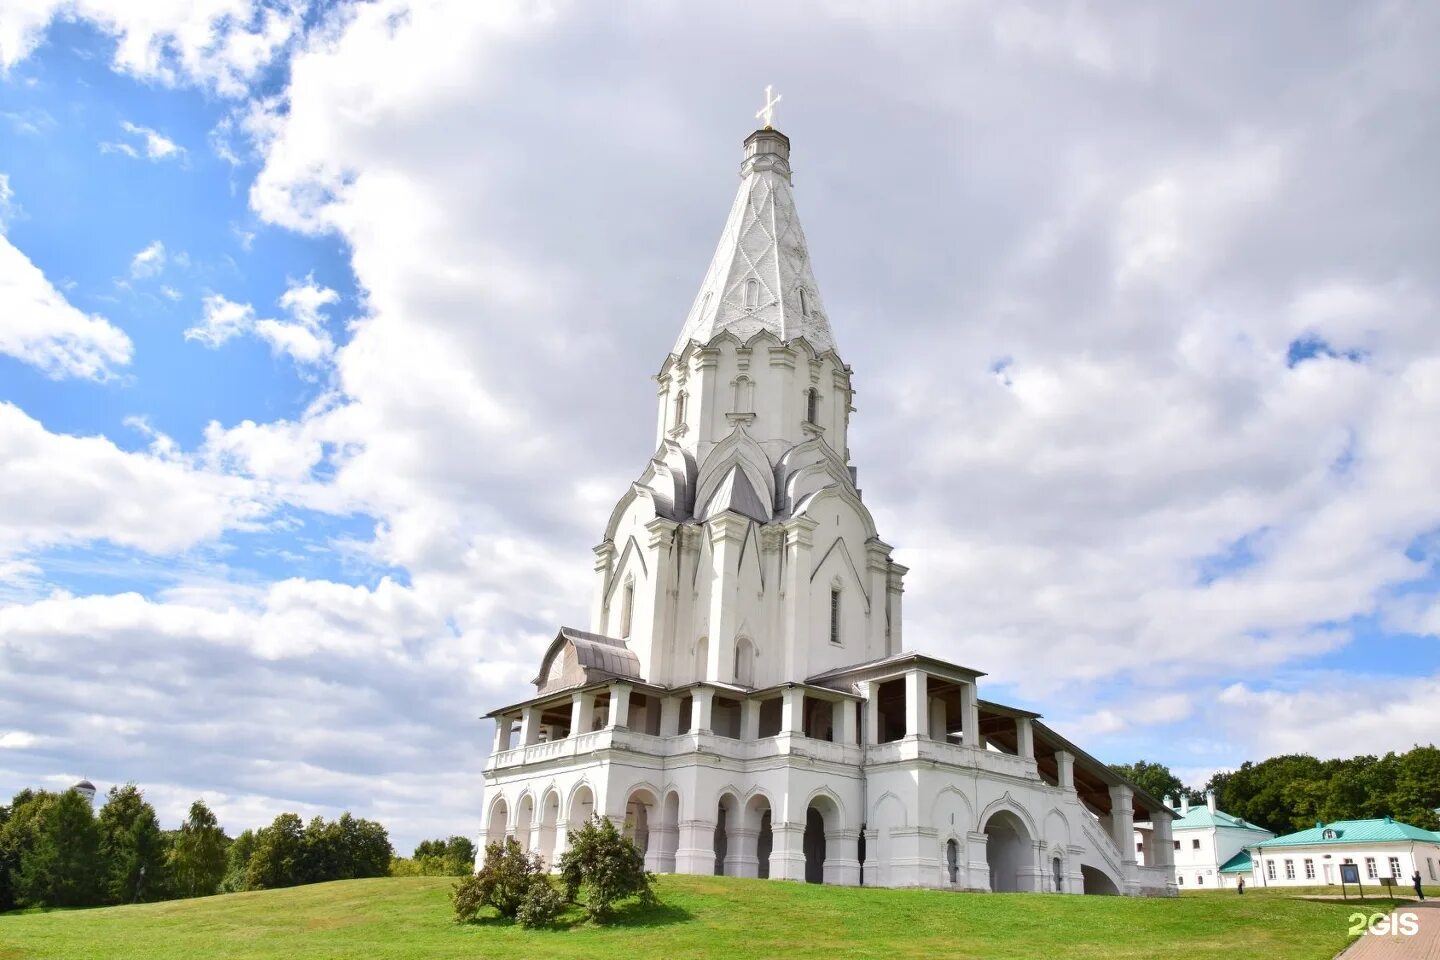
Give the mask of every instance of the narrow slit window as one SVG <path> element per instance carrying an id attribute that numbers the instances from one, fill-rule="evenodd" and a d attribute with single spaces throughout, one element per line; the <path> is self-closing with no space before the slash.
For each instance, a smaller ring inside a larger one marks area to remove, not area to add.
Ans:
<path id="1" fill-rule="evenodd" d="M 841 589 L 832 587 L 831 593 L 830 616 L 830 642 L 837 645 L 841 645 L 840 617 L 841 611 Z"/>
<path id="2" fill-rule="evenodd" d="M 634 586 L 633 581 L 627 581 L 624 587 L 621 615 L 621 639 L 628 639 L 631 633 L 634 596 Z"/>
<path id="3" fill-rule="evenodd" d="M 684 424 L 686 415 L 686 406 L 687 394 L 683 391 L 676 396 L 674 412 L 674 421 L 673 426 L 678 427 Z"/>
<path id="4" fill-rule="evenodd" d="M 809 317 L 810 313 L 810 306 L 807 292 L 803 287 L 798 290 L 801 313 L 803 317 Z"/>
<path id="5" fill-rule="evenodd" d="M 806 422 L 813 424 L 818 424 L 819 406 L 819 394 L 818 390 L 814 388 L 810 388 L 807 392 L 806 397 Z"/>
<path id="6" fill-rule="evenodd" d="M 756 279 L 750 279 L 746 281 L 744 289 L 744 306 L 748 308 L 754 308 L 758 306 L 760 293 L 760 282 Z"/>

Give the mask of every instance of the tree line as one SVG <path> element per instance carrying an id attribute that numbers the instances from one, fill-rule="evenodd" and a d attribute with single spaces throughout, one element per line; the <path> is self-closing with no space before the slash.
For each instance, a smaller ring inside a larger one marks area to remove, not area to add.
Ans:
<path id="1" fill-rule="evenodd" d="M 1440 830 L 1440 748 L 1428 744 L 1404 752 L 1323 760 L 1304 754 L 1287 754 L 1256 762 L 1246 761 L 1238 769 L 1214 773 L 1200 790 L 1187 786 L 1163 764 L 1142 761 L 1111 767 L 1157 797 L 1188 798 L 1194 803 L 1204 802 L 1204 791 L 1215 790 L 1219 809 L 1280 835 L 1312 827 L 1318 821 L 1329 823 L 1342 820 L 1377 819 L 1385 816 L 1426 829 Z"/>
<path id="2" fill-rule="evenodd" d="M 387 831 L 380 823 L 345 813 L 331 822 L 317 816 L 306 823 L 296 813 L 282 813 L 268 826 L 228 837 L 205 802 L 196 800 L 178 830 L 162 830 L 154 808 L 134 784 L 112 787 L 97 814 L 89 799 L 77 791 L 54 792 L 24 789 L 0 809 L 0 912 L 25 907 L 81 907 L 174 899 L 335 880 L 396 875 L 471 874 L 475 857 L 474 844 L 462 837 L 423 841 L 410 859 L 396 858 Z"/>

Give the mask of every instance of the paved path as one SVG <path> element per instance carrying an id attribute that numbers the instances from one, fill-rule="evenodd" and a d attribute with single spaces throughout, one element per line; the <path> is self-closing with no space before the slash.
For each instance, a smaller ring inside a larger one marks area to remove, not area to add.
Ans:
<path id="1" fill-rule="evenodd" d="M 1367 933 L 1341 956 L 1342 960 L 1440 960 L 1440 901 L 1414 902 L 1397 907 L 1392 918 L 1392 930 L 1395 915 L 1412 914 L 1418 923 L 1419 931 L 1411 936 L 1380 936 Z"/>

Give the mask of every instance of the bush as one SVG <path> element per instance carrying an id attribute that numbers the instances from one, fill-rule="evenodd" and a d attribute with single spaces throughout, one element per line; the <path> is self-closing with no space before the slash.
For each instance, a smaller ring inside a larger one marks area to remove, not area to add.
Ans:
<path id="1" fill-rule="evenodd" d="M 621 834 L 610 820 L 596 815 L 580 829 L 570 834 L 570 847 L 559 862 L 566 900 L 576 902 L 583 886 L 585 893 L 584 907 L 591 920 L 600 924 L 606 920 L 617 902 L 634 896 L 644 904 L 657 903 L 651 884 L 655 878 L 645 868 L 643 855 L 636 845 Z"/>
<path id="2" fill-rule="evenodd" d="M 534 879 L 519 908 L 516 918 L 522 927 L 532 929 L 549 925 L 564 912 L 568 903 L 545 876 Z"/>
<path id="3" fill-rule="evenodd" d="M 538 855 L 526 854 L 514 837 L 487 844 L 484 865 L 479 872 L 455 885 L 452 897 L 457 922 L 472 921 L 482 906 L 491 906 L 503 917 L 513 920 L 537 883 L 549 886 L 542 860 Z"/>

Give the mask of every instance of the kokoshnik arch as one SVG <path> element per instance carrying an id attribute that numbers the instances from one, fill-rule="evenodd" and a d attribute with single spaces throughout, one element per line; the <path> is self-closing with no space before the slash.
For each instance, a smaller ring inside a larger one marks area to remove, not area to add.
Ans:
<path id="1" fill-rule="evenodd" d="M 561 628 L 540 662 L 534 698 L 493 711 L 495 742 L 485 768 L 484 841 L 512 837 L 554 865 L 573 830 L 596 812 L 610 818 L 642 847 L 650 870 L 883 886 L 1079 893 L 1174 894 L 1170 809 L 1071 744 L 1029 712 L 980 699 L 979 671 L 906 650 L 902 642 L 903 576 L 862 500 L 846 439 L 852 407 L 852 369 L 842 360 L 812 268 L 791 192 L 790 141 L 767 123 L 745 140 L 740 186 L 710 266 L 673 348 L 660 366 L 655 454 L 614 508 L 597 548 L 589 630 Z M 1156 862 L 1138 865 L 1132 840 L 1137 821 L 1153 832 Z"/>

